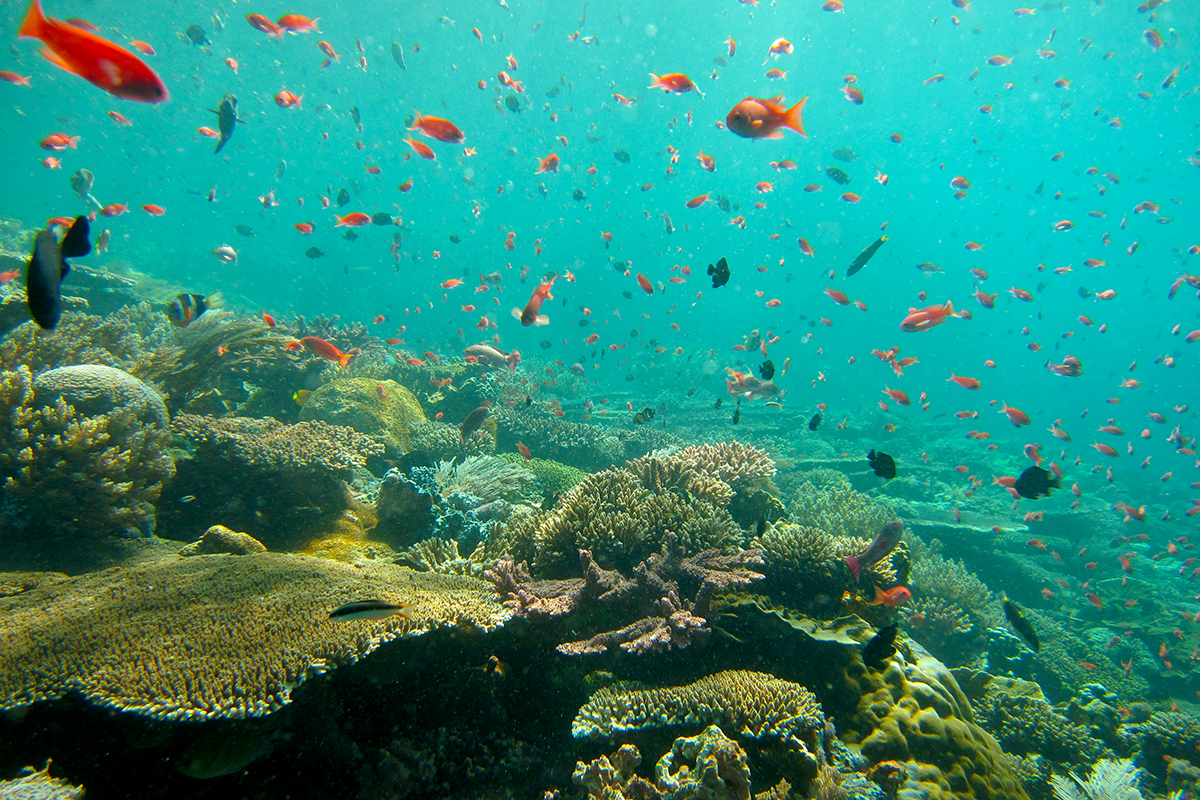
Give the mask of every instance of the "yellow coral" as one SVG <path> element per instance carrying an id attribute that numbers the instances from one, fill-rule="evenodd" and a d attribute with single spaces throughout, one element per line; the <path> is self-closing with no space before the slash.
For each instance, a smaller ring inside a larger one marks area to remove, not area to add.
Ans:
<path id="1" fill-rule="evenodd" d="M 413 444 L 413 426 L 426 421 L 421 405 L 411 391 L 392 380 L 381 381 L 367 378 L 334 379 L 309 396 L 301 412 L 302 421 L 320 420 L 331 424 L 348 426 L 363 434 L 377 436 L 391 447 L 401 452 L 410 452 Z"/>
<path id="2" fill-rule="evenodd" d="M 354 565 L 297 555 L 265 553 L 250 555 L 207 555 L 159 560 L 39 585 L 14 596 L 0 598 L 0 709 L 7 709 L 76 691 L 98 705 L 165 719 L 237 718 L 266 715 L 289 702 L 291 691 L 306 678 L 357 660 L 393 638 L 416 635 L 438 627 L 470 624 L 486 630 L 501 625 L 511 614 L 493 598 L 488 583 L 470 577 L 422 573 L 390 564 L 363 562 Z M 346 603 L 368 598 L 410 603 L 411 621 L 399 616 L 382 621 L 333 622 L 328 612 Z"/>
<path id="3" fill-rule="evenodd" d="M 883 525 L 896 518 L 894 510 L 886 504 L 873 502 L 869 497 L 850 488 L 848 483 L 821 487 L 805 482 L 797 489 L 789 509 L 792 521 L 801 525 L 815 527 L 837 536 L 854 536 L 872 539 Z"/>

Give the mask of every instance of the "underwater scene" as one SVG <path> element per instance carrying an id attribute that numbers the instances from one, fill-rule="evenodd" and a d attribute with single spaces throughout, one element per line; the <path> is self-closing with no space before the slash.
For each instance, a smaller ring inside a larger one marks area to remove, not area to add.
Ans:
<path id="1" fill-rule="evenodd" d="M 0 193 L 0 797 L 637 800 L 1192 800 L 1200 790 L 1200 370 L 1200 14 L 1195 0 L 1011 0 L 668 0 L 650 7 L 621 0 L 328 0 L 297 5 L 270 0 L 0 0 L 3 189 Z"/>

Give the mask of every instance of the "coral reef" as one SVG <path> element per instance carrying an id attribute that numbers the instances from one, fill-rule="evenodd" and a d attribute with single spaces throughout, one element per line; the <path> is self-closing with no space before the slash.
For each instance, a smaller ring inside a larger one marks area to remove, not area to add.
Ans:
<path id="1" fill-rule="evenodd" d="M 800 485 L 788 506 L 791 522 L 808 527 L 814 527 L 837 536 L 859 537 L 870 540 L 883 525 L 896 518 L 894 510 L 888 505 L 874 502 L 864 494 L 853 490 L 848 484 L 839 484 L 819 486 L 806 482 Z"/>
<path id="2" fill-rule="evenodd" d="M 572 723 L 572 734 L 577 738 L 611 736 L 615 733 L 667 726 L 715 724 L 740 736 L 756 739 L 769 738 L 806 746 L 810 752 L 816 753 L 817 736 L 825 727 L 825 717 L 815 696 L 802 686 L 762 672 L 731 670 L 707 676 L 685 686 L 646 688 L 619 683 L 599 690 L 591 695 Z"/>
<path id="3" fill-rule="evenodd" d="M 434 461 L 451 460 L 462 456 L 485 455 L 495 452 L 496 448 L 495 431 L 488 426 L 493 424 L 490 416 L 484 427 L 463 445 L 458 427 L 441 422 L 416 420 L 411 426 L 412 452 L 424 452 Z"/>
<path id="4" fill-rule="evenodd" d="M 443 626 L 473 625 L 486 631 L 503 623 L 510 613 L 492 599 L 485 583 L 474 578 L 415 572 L 404 567 L 366 562 L 353 565 L 296 555 L 261 553 L 255 555 L 174 557 L 43 584 L 0 601 L 0 708 L 9 709 L 75 691 L 94 704 L 162 719 L 237 718 L 266 715 L 289 702 L 292 689 L 305 678 L 361 659 L 386 641 Z M 381 621 L 336 622 L 329 619 L 331 609 L 366 596 L 414 604 L 404 615 Z"/>
<path id="5" fill-rule="evenodd" d="M 435 478 L 443 496 L 459 492 L 473 495 L 487 502 L 503 499 L 520 499 L 525 486 L 534 481 L 534 473 L 516 463 L 488 456 L 470 456 L 459 462 L 443 461 L 438 464 Z"/>
<path id="6" fill-rule="evenodd" d="M 49 563 L 39 558 L 78 556 L 87 561 L 81 537 L 148 536 L 155 531 L 155 506 L 165 481 L 174 474 L 174 466 L 163 450 L 171 438 L 161 400 L 143 383 L 117 369 L 101 366 L 77 366 L 54 370 L 35 379 L 25 366 L 0 374 L 0 478 L 4 479 L 0 517 L 10 534 L 5 546 L 29 547 L 30 562 L 10 551 L 9 556 L 44 569 Z M 46 544 L 62 537 L 74 538 L 80 550 L 72 554 Z M 67 403 L 69 399 L 92 411 L 89 416 Z M 48 404 L 40 399 L 43 394 L 52 399 Z"/>
<path id="7" fill-rule="evenodd" d="M 1171 712 L 1155 712 L 1148 720 L 1122 725 L 1119 731 L 1122 738 L 1131 746 L 1140 746 L 1139 765 L 1156 776 L 1162 778 L 1169 759 L 1191 759 L 1200 751 L 1200 718 L 1190 714 Z"/>
<path id="8" fill-rule="evenodd" d="M 0 369 L 12 369 L 21 364 L 27 365 L 35 374 L 50 368 L 83 364 L 97 364 L 119 367 L 144 377 L 138 371 L 138 366 L 148 352 L 167 345 L 170 339 L 170 326 L 164 315 L 155 312 L 148 303 L 127 306 L 103 317 L 67 311 L 53 331 L 41 330 L 34 322 L 25 322 L 6 334 L 0 344 Z"/>
<path id="9" fill-rule="evenodd" d="M 445 574 L 468 575 L 481 578 L 485 569 L 480 547 L 468 557 L 461 556 L 457 541 L 437 538 L 430 538 L 416 543 L 397 555 L 395 559 L 396 563 L 421 571 L 427 571 Z"/>
<path id="10" fill-rule="evenodd" d="M 406 453 L 413 449 L 412 426 L 425 420 L 425 415 L 418 400 L 408 389 L 391 380 L 382 381 L 366 378 L 338 378 L 322 386 L 307 399 L 299 417 L 304 421 L 317 420 L 336 425 L 347 426 L 361 433 L 376 437 L 397 453 Z"/>
<path id="11" fill-rule="evenodd" d="M 983 696 L 974 703 L 980 724 L 996 737 L 1007 753 L 1018 756 L 1040 755 L 1059 768 L 1065 769 L 1084 764 L 1093 764 L 1107 752 L 1104 743 L 1092 737 L 1088 729 L 1059 714 L 1042 696 L 1036 685 L 1029 682 L 996 677 L 990 680 Z"/>
<path id="12" fill-rule="evenodd" d="M 212 554 L 221 554 L 244 555 L 265 552 L 266 548 L 262 543 L 247 534 L 233 531 L 221 525 L 213 525 L 197 541 L 187 545 L 178 552 L 182 556 L 190 556 Z"/>
<path id="13" fill-rule="evenodd" d="M 23 774 L 12 780 L 0 780 L 0 797 L 9 800 L 81 800 L 85 795 L 84 786 L 74 786 L 49 774 L 50 763 L 49 759 L 43 769 L 38 770 L 31 766 L 24 768 Z"/>
<path id="14" fill-rule="evenodd" d="M 299 549 L 312 538 L 328 532 L 350 505 L 344 482 L 357 470 L 382 458 L 383 445 L 348 428 L 313 421 L 288 425 L 273 419 L 225 418 L 178 414 L 171 423 L 174 430 L 192 449 L 190 457 L 177 460 L 178 474 L 170 486 L 170 496 L 192 498 L 186 502 L 160 503 L 160 535 L 192 542 L 213 523 L 248 533 L 272 550 Z"/>
<path id="15" fill-rule="evenodd" d="M 661 797 L 654 785 L 636 775 L 636 770 L 641 761 L 641 756 L 636 746 L 626 743 L 610 756 L 601 756 L 591 762 L 578 762 L 573 775 L 574 784 L 586 788 L 589 798 L 596 800 L 645 800 Z"/>
<path id="16" fill-rule="evenodd" d="M 746 488 L 759 479 L 769 479 L 776 474 L 776 465 L 765 450 L 734 441 L 715 444 L 690 445 L 662 458 L 667 464 L 678 463 L 684 464 L 694 472 L 725 483 L 735 490 Z"/>
<path id="17" fill-rule="evenodd" d="M 497 457 L 520 465 L 529 470 L 534 476 L 533 493 L 539 498 L 551 493 L 563 495 L 584 479 L 588 473 L 581 470 L 556 461 L 537 457 L 525 459 L 518 453 L 501 453 Z"/>
<path id="18" fill-rule="evenodd" d="M 751 777 L 746 750 L 727 736 L 717 725 L 710 725 L 696 736 L 676 738 L 671 750 L 658 761 L 655 768 L 656 788 L 662 792 L 669 792 L 669 797 L 682 799 L 705 797 L 715 800 L 751 800 Z"/>
<path id="19" fill-rule="evenodd" d="M 1060 775 L 1052 775 L 1051 782 L 1057 800 L 1142 800 L 1142 794 L 1138 786 L 1139 771 L 1131 759 L 1105 759 L 1094 764 L 1088 777 L 1084 778 L 1073 772 L 1069 773 L 1069 779 Z"/>
<path id="20" fill-rule="evenodd" d="M 681 446 L 682 442 L 676 437 L 647 424 L 630 430 L 578 423 L 550 416 L 532 414 L 515 408 L 499 408 L 492 411 L 499 427 L 498 443 L 506 449 L 515 449 L 516 443 L 521 441 L 539 456 L 585 470 L 604 469 L 664 448 Z"/>
<path id="21" fill-rule="evenodd" d="M 945 663 L 956 666 L 969 662 L 979 649 L 975 646 L 981 638 L 980 630 L 973 622 L 971 616 L 956 603 L 940 597 L 915 598 L 907 607 L 912 610 L 907 620 L 907 631 L 909 635 Z"/>
<path id="22" fill-rule="evenodd" d="M 454 491 L 443 497 L 438 484 L 436 470 L 426 467 L 413 467 L 407 474 L 397 469 L 389 469 L 380 485 L 377 504 L 379 523 L 374 532 L 374 537 L 396 548 L 403 548 L 425 539 L 436 538 L 454 540 L 461 549 L 470 552 L 489 536 L 490 525 L 480 518 L 476 510 L 483 505 L 483 500 L 472 495 Z"/>

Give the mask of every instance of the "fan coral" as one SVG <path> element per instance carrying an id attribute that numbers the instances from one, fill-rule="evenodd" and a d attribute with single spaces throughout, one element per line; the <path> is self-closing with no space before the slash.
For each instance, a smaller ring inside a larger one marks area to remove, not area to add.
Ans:
<path id="1" fill-rule="evenodd" d="M 791 521 L 799 525 L 815 527 L 834 535 L 862 537 L 870 540 L 883 525 L 896 518 L 894 510 L 889 505 L 876 503 L 865 495 L 850 488 L 848 484 L 843 484 L 821 487 L 805 482 L 798 488 L 789 507 Z"/>
<path id="2" fill-rule="evenodd" d="M 34 380 L 27 366 L 0 374 L 0 476 L 5 480 L 0 515 L 9 531 L 21 531 L 20 540 L 32 544 L 43 541 L 36 549 L 47 557 L 54 548 L 44 548 L 44 539 L 62 536 L 149 535 L 155 530 L 155 507 L 164 482 L 174 474 L 174 466 L 163 450 L 171 439 L 162 402 L 150 388 L 120 370 L 101 366 L 80 366 L 51 371 Z M 76 399 L 94 414 L 88 417 L 67 402 Z M 49 404 L 42 404 L 40 393 L 50 398 Z"/>
<path id="3" fill-rule="evenodd" d="M 501 625 L 510 614 L 491 597 L 486 583 L 473 578 L 423 573 L 392 565 L 369 562 L 354 564 L 287 554 L 261 553 L 253 555 L 206 555 L 158 560 L 44 584 L 0 602 L 0 708 L 8 709 L 74 692 L 99 705 L 163 719 L 190 720 L 263 716 L 289 702 L 292 690 L 306 678 L 361 659 L 392 638 L 413 636 L 438 627 L 472 625 L 487 630 Z M 364 596 L 411 603 L 411 621 L 399 615 L 382 621 L 331 622 L 329 611 Z"/>
<path id="4" fill-rule="evenodd" d="M 815 696 L 802 686 L 761 672 L 730 670 L 707 676 L 686 686 L 646 688 L 620 683 L 597 690 L 579 711 L 571 727 L 575 738 L 610 736 L 618 732 L 691 724 L 717 724 L 742 736 L 756 739 L 771 738 L 815 744 L 817 734 L 825 728 L 825 717 Z"/>

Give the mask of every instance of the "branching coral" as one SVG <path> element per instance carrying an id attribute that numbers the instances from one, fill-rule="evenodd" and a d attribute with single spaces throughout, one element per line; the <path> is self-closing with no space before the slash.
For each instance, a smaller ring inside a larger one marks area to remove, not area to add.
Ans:
<path id="1" fill-rule="evenodd" d="M 707 676 L 686 686 L 646 688 L 620 683 L 597 690 L 579 711 L 572 725 L 572 734 L 577 738 L 607 736 L 620 732 L 688 724 L 716 724 L 743 737 L 791 740 L 811 743 L 824 728 L 825 717 L 815 696 L 802 686 L 761 672 L 730 670 Z"/>
<path id="2" fill-rule="evenodd" d="M 420 571 L 427 571 L 445 574 L 469 575 L 480 578 L 484 570 L 482 554 L 479 548 L 467 558 L 459 553 L 458 541 L 438 538 L 431 538 L 416 543 L 400 553 L 396 558 L 396 563 L 411 567 Z"/>
<path id="3" fill-rule="evenodd" d="M 970 647 L 980 636 L 968 613 L 955 603 L 940 597 L 914 599 L 907 607 L 913 612 L 909 615 L 907 631 L 912 638 L 919 642 L 938 658 L 951 665 L 956 665 L 966 662 L 973 651 Z"/>
<path id="4" fill-rule="evenodd" d="M 609 428 L 566 420 L 513 408 L 497 408 L 492 412 L 499 425 L 499 444 L 506 449 L 515 448 L 517 442 L 521 441 L 541 457 L 547 458 L 585 470 L 602 469 L 665 447 L 678 447 L 681 443 L 677 437 L 649 425 L 640 426 L 633 429 Z"/>
<path id="5" fill-rule="evenodd" d="M 791 521 L 797 524 L 817 528 L 838 536 L 853 536 L 871 539 L 884 524 L 896 518 L 894 510 L 885 504 L 875 502 L 863 494 L 855 491 L 847 484 L 836 484 L 822 487 L 806 482 L 798 488 L 789 507 Z"/>
<path id="6" fill-rule="evenodd" d="M 47 537 L 114 534 L 144 536 L 155 531 L 155 507 L 163 482 L 174 474 L 174 466 L 163 450 L 170 439 L 161 402 L 148 387 L 120 370 L 99 366 L 72 367 L 46 373 L 45 392 L 37 392 L 29 368 L 22 366 L 15 371 L 0 373 L 0 476 L 6 501 L 0 509 L 0 517 L 10 531 L 22 531 L 21 539 L 29 542 Z M 93 413 L 89 417 L 67 402 L 74 396 Z M 51 399 L 49 406 L 39 401 L 39 393 Z"/>
<path id="7" fill-rule="evenodd" d="M 776 474 L 776 465 L 765 450 L 735 441 L 715 444 L 706 444 L 687 446 L 663 458 L 665 462 L 684 463 L 695 472 L 723 482 L 735 489 L 745 488 L 758 479 L 768 479 Z"/>
<path id="8" fill-rule="evenodd" d="M 136 372 L 136 363 L 144 353 L 166 345 L 170 336 L 170 326 L 163 314 L 156 313 L 146 302 L 135 306 L 126 306 L 102 317 L 67 311 L 53 331 L 44 331 L 31 322 L 20 325 L 0 341 L 0 369 L 11 369 L 21 363 L 36 373 L 49 368 L 81 364 L 100 364 L 118 367 Z"/>
<path id="9" fill-rule="evenodd" d="M 0 780 L 0 798 L 11 800 L 82 800 L 86 794 L 83 786 L 74 786 L 49 774 L 50 761 L 40 771 L 32 767 L 24 767 L 23 774 L 12 780 Z"/>
<path id="10" fill-rule="evenodd" d="M 1160 770 L 1170 758 L 1185 759 L 1194 757 L 1200 749 L 1200 716 L 1173 712 L 1156 712 L 1146 721 L 1121 726 L 1118 733 L 1131 745 L 1140 744 L 1142 764 L 1153 770 Z"/>
<path id="11" fill-rule="evenodd" d="M 448 460 L 464 454 L 468 456 L 490 454 L 496 450 L 496 440 L 493 434 L 485 428 L 474 435 L 463 446 L 458 427 L 449 424 L 424 420 L 414 420 L 410 427 L 412 451 L 426 452 L 433 461 Z"/>
<path id="12" fill-rule="evenodd" d="M 415 572 L 399 566 L 368 562 L 355 564 L 284 554 L 264 553 L 253 555 L 205 555 L 154 561 L 45 584 L 0 601 L 0 708 L 7 709 L 73 692 L 98 705 L 164 719 L 237 718 L 266 715 L 289 702 L 292 690 L 306 678 L 361 659 L 386 641 L 446 626 L 472 625 L 487 630 L 502 624 L 510 614 L 492 599 L 485 583 L 474 578 Z M 329 611 L 365 597 L 415 604 L 407 610 L 412 620 L 397 615 L 382 621 L 330 621 Z"/>
<path id="13" fill-rule="evenodd" d="M 1092 737 L 1086 727 L 1074 724 L 1059 714 L 1043 698 L 1020 695 L 1012 695 L 1004 691 L 990 689 L 974 707 L 982 725 L 994 735 L 1007 752 L 1019 756 L 1040 755 L 1062 768 L 1094 763 L 1106 752 L 1103 743 Z"/>

